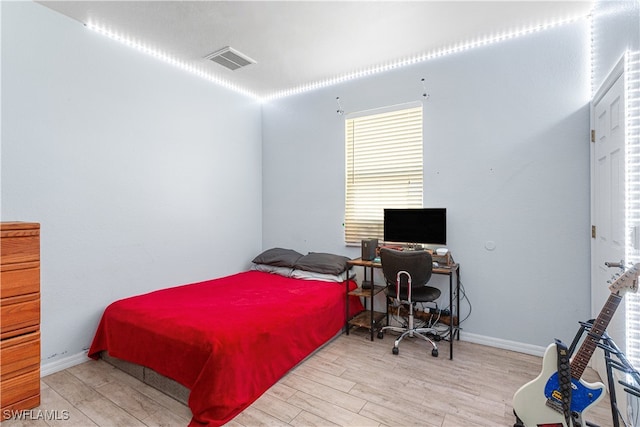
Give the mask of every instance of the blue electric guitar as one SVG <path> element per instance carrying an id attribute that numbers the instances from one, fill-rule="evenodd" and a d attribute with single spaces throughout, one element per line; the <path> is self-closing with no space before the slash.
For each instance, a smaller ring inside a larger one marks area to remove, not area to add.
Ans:
<path id="1" fill-rule="evenodd" d="M 640 274 L 640 262 L 617 278 L 609 287 L 611 294 L 602 310 L 594 322 L 590 332 L 584 340 L 578 351 L 570 363 L 571 387 L 570 414 L 574 425 L 584 426 L 582 419 L 583 412 L 587 410 L 598 402 L 605 394 L 605 386 L 601 383 L 588 383 L 581 379 L 591 357 L 624 295 L 624 291 L 631 290 L 635 292 L 638 287 L 637 279 Z M 513 398 L 513 408 L 520 425 L 527 427 L 572 427 L 565 416 L 558 370 L 558 351 L 555 343 L 548 346 L 543 357 L 542 371 L 538 377 L 521 387 L 515 394 Z"/>

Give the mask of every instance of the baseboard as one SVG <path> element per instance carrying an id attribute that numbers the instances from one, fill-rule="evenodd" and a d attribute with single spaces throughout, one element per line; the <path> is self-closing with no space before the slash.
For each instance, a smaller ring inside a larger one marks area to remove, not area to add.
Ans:
<path id="1" fill-rule="evenodd" d="M 52 362 L 42 363 L 40 369 L 40 373 L 41 377 L 43 377 L 63 370 L 80 364 L 90 360 L 87 355 L 87 351 L 83 351 L 83 352 L 53 361 Z"/>
<path id="2" fill-rule="evenodd" d="M 520 342 L 506 340 L 493 337 L 485 336 L 461 331 L 460 338 L 461 340 L 497 348 L 519 352 L 536 356 L 543 356 L 546 349 L 546 347 L 537 346 Z"/>

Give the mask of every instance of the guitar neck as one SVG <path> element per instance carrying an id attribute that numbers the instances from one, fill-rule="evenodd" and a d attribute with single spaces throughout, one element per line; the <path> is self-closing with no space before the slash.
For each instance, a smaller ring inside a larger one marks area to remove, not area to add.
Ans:
<path id="1" fill-rule="evenodd" d="M 581 378 L 589 362 L 589 361 L 608 325 L 623 297 L 615 293 L 611 293 L 606 303 L 601 311 L 583 342 L 576 355 L 571 362 L 571 376 L 576 379 Z"/>

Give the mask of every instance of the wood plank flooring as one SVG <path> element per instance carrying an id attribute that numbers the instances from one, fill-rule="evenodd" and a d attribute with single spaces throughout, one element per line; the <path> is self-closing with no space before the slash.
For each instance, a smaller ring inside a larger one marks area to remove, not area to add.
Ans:
<path id="1" fill-rule="evenodd" d="M 413 426 L 438 427 L 512 426 L 514 422 L 511 405 L 512 394 L 523 384 L 537 376 L 541 368 L 541 358 L 461 341 L 454 344 L 454 360 L 449 360 L 449 344 L 441 341 L 439 358 L 433 358 L 425 341 L 403 340 L 398 357 L 391 354 L 393 336 L 371 342 L 367 331 L 354 329 L 349 336 L 341 335 L 294 369 L 249 407 L 229 423 L 229 427 L 258 426 Z M 189 408 L 102 361 L 90 361 L 42 378 L 42 405 L 30 413 L 32 419 L 11 419 L 2 423 L 2 427 L 29 426 L 186 426 L 191 417 Z M 608 397 L 587 415 L 587 420 L 603 427 L 612 426 Z M 584 377 L 588 381 L 596 381 L 595 373 L 589 369 Z"/>

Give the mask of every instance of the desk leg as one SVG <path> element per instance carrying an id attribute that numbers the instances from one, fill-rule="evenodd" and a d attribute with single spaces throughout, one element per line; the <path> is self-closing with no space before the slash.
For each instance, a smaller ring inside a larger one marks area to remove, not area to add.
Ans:
<path id="1" fill-rule="evenodd" d="M 459 342 L 460 338 L 460 332 L 459 325 L 461 320 L 460 317 L 459 306 L 460 308 L 460 285 L 461 281 L 460 276 L 460 268 L 459 264 L 456 270 L 456 315 L 459 323 L 457 328 L 456 326 L 456 338 Z"/>
<path id="2" fill-rule="evenodd" d="M 453 271 L 449 276 L 449 305 L 450 309 L 449 328 L 449 334 L 450 356 L 450 360 L 454 359 L 453 358 L 453 346 L 454 336 L 453 317 L 454 313 L 453 300 Z"/>
<path id="3" fill-rule="evenodd" d="M 370 270 L 370 275 L 371 273 L 370 279 L 371 283 L 370 292 L 370 311 L 371 315 L 370 322 L 370 327 L 371 341 L 374 341 L 374 303 L 373 299 L 374 295 L 373 296 L 374 288 L 374 270 L 373 265 Z"/>
<path id="4" fill-rule="evenodd" d="M 347 335 L 349 335 L 349 307 L 350 303 L 349 288 L 349 279 L 345 280 L 346 292 L 345 313 L 346 314 L 345 321 L 346 336 Z"/>

